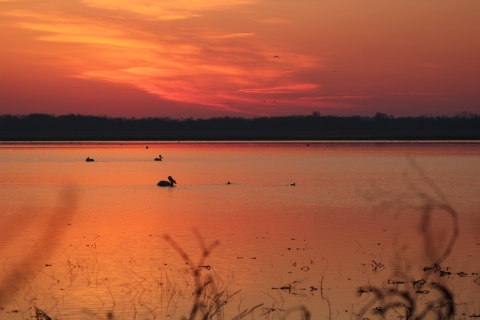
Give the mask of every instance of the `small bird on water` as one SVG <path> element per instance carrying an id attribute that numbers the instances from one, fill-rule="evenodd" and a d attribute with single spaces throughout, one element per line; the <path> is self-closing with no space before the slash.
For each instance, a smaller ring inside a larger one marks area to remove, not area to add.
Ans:
<path id="1" fill-rule="evenodd" d="M 291 186 L 296 186 L 296 184 L 294 183 L 292 183 Z"/>

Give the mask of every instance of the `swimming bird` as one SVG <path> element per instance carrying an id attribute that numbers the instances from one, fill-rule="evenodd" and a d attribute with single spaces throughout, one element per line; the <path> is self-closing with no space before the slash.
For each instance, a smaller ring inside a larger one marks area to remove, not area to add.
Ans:
<path id="1" fill-rule="evenodd" d="M 94 160 L 94 159 L 87 157 L 85 161 L 88 162 L 93 162 Z"/>
<path id="2" fill-rule="evenodd" d="M 229 186 L 231 184 L 229 180 L 227 183 Z"/>
<path id="3" fill-rule="evenodd" d="M 170 176 L 168 176 L 168 179 L 169 181 L 162 180 L 157 183 L 158 186 L 165 187 L 174 187 L 174 184 L 176 184 L 176 181 Z"/>
<path id="4" fill-rule="evenodd" d="M 280 56 L 276 55 L 272 58 L 280 58 L 278 57 Z"/>
<path id="5" fill-rule="evenodd" d="M 163 159 L 163 158 L 160 154 L 159 157 L 154 159 L 154 161 L 162 161 Z"/>
<path id="6" fill-rule="evenodd" d="M 291 186 L 296 186 L 296 184 L 294 183 L 292 183 Z"/>

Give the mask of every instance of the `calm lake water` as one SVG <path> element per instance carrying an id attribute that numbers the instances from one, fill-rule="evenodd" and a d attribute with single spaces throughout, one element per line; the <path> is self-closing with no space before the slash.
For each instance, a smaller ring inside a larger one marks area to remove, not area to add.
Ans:
<path id="1" fill-rule="evenodd" d="M 146 143 L 0 144 L 0 319 L 30 319 L 39 308 L 53 319 L 187 319 L 195 302 L 195 280 L 193 272 L 197 266 L 203 283 L 201 313 L 219 307 L 218 319 L 240 319 L 243 311 L 246 319 L 300 319 L 308 314 L 313 319 L 400 319 L 411 314 L 428 319 L 446 318 L 467 319 L 480 315 L 480 143 L 370 143 L 340 142 L 256 143 Z M 155 184 L 171 175 L 179 184 L 173 188 L 161 188 Z M 96 162 L 85 163 L 86 156 L 93 158 Z M 164 161 L 154 161 L 161 153 Z"/>

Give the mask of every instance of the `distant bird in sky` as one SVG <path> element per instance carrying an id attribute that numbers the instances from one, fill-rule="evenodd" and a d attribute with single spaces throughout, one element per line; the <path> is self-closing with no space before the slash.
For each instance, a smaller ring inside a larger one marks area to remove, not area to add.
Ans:
<path id="1" fill-rule="evenodd" d="M 280 58 L 278 57 L 280 56 L 276 55 L 272 58 Z"/>

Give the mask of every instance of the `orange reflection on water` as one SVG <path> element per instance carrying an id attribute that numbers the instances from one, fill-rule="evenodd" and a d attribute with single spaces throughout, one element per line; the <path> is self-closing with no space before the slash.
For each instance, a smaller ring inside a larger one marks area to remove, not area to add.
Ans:
<path id="1" fill-rule="evenodd" d="M 207 245 L 219 241 L 200 266 L 201 275 L 211 275 L 218 290 L 232 293 L 241 290 L 223 309 L 226 318 L 233 318 L 241 310 L 264 304 L 253 312 L 254 319 L 269 313 L 272 318 L 279 318 L 299 306 L 305 306 L 315 318 L 329 315 L 333 307 L 351 317 L 357 316 L 373 297 L 371 291 L 360 295 L 359 288 L 391 288 L 391 281 L 419 279 L 455 284 L 454 293 L 461 289 L 465 308 L 478 307 L 474 299 L 478 292 L 474 275 L 480 268 L 475 252 L 478 242 L 476 214 L 479 152 L 476 144 L 377 144 L 355 143 L 303 143 L 165 144 L 149 142 L 146 150 L 145 144 L 5 145 L 0 146 L 1 225 L 3 230 L 0 240 L 5 273 L 2 278 L 2 317 L 15 319 L 17 309 L 26 317 L 38 307 L 52 316 L 79 319 L 112 314 L 121 319 L 156 317 L 178 319 L 190 311 L 195 280 L 192 276 L 192 266 L 163 235 L 168 235 L 195 264 L 202 260 L 202 241 Z M 440 264 L 441 270 L 451 272 L 447 277 L 439 277 L 439 272 L 424 273 L 423 267 L 433 267 L 434 251 L 442 252 L 452 235 L 452 219 L 440 209 L 433 211 L 428 230 L 439 236 L 429 240 L 418 230 L 427 204 L 448 203 L 459 213 L 460 234 L 450 256 Z M 405 156 L 413 157 L 425 173 L 446 196 L 440 196 L 407 160 Z M 179 184 L 173 188 L 160 188 L 155 184 L 171 175 Z M 192 228 L 197 229 L 203 239 L 199 242 Z M 96 159 L 91 163 L 84 162 L 87 156 Z M 161 154 L 165 160 L 154 161 Z"/>

